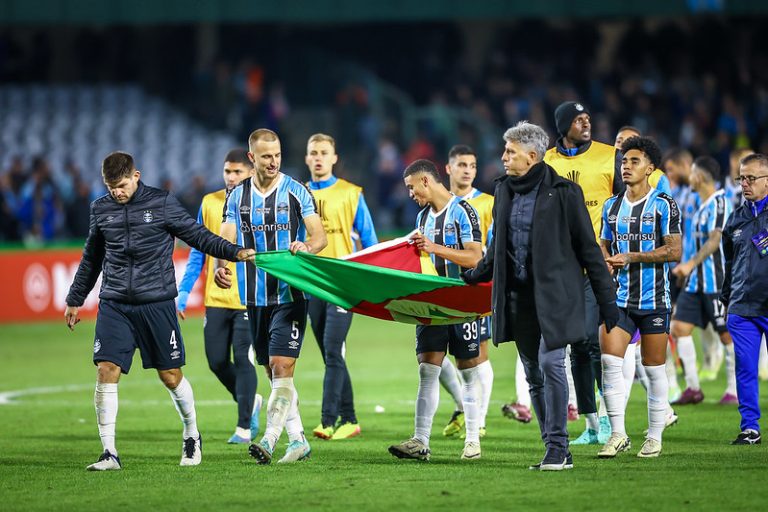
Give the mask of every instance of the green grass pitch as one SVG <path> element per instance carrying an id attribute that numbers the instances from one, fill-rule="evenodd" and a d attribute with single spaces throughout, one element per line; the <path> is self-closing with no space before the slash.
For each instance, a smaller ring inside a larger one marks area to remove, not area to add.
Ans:
<path id="1" fill-rule="evenodd" d="M 92 401 L 95 368 L 91 365 L 93 322 L 82 322 L 72 334 L 60 323 L 0 326 L 0 398 L 11 403 L 0 404 L 0 510 L 345 510 L 579 510 L 764 510 L 767 502 L 768 446 L 733 447 L 728 444 L 738 432 L 739 412 L 716 404 L 724 388 L 724 380 L 703 384 L 707 400 L 701 405 L 678 408 L 681 423 L 665 432 L 663 457 L 653 461 L 635 458 L 647 422 L 644 390 L 635 384 L 627 418 L 633 451 L 609 461 L 596 459 L 597 447 L 573 447 L 575 470 L 558 473 L 533 473 L 526 468 L 544 455 L 535 421 L 525 426 L 501 417 L 500 406 L 514 395 L 514 343 L 490 349 L 496 378 L 481 461 L 460 461 L 462 441 L 440 435 L 453 407 L 444 390 L 433 430 L 431 462 L 399 461 L 387 453 L 387 447 L 412 435 L 414 401 L 417 385 L 413 327 L 357 316 L 348 339 L 347 354 L 363 436 L 347 441 L 312 440 L 312 460 L 288 466 L 256 466 L 244 447 L 225 444 L 235 425 L 235 406 L 205 364 L 202 341 L 202 322 L 198 317 L 182 323 L 188 363 L 184 370 L 195 390 L 199 426 L 204 438 L 204 457 L 201 467 L 180 468 L 181 428 L 179 418 L 154 371 L 142 371 L 138 354 L 132 372 L 121 381 L 116 443 L 125 468 L 120 472 L 90 473 L 83 469 L 101 453 Z M 297 383 L 305 429 L 310 432 L 319 421 L 323 368 L 317 345 L 308 331 L 297 369 Z M 762 384 L 762 410 L 768 410 L 768 386 Z M 572 437 L 581 433 L 584 421 L 570 424 Z M 259 392 L 266 393 L 264 374 L 259 368 Z M 282 457 L 285 436 L 275 453 Z M 374 413 L 376 404 L 385 407 L 385 413 Z"/>

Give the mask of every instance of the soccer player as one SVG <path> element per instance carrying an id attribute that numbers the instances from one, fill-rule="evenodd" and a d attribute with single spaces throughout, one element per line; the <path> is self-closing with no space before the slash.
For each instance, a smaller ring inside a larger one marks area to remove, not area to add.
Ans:
<path id="1" fill-rule="evenodd" d="M 121 374 L 129 373 L 135 349 L 139 348 L 144 368 L 154 368 L 169 392 L 183 423 L 182 467 L 201 464 L 202 442 L 197 426 L 193 390 L 180 368 L 185 364 L 185 349 L 178 323 L 174 301 L 177 294 L 172 254 L 175 236 L 203 252 L 232 261 L 248 259 L 256 253 L 251 249 L 243 249 L 222 239 L 195 222 L 186 212 L 175 197 L 163 190 L 145 185 L 131 155 L 116 151 L 105 158 L 102 165 L 102 176 L 109 193 L 91 203 L 89 231 L 81 261 L 66 299 L 65 321 L 72 331 L 79 320 L 79 309 L 103 272 L 92 359 L 97 367 L 97 381 L 94 400 L 103 452 L 97 461 L 86 468 L 93 471 L 118 470 L 122 467 L 115 445 L 115 429 L 118 406 L 118 384 Z"/>
<path id="2" fill-rule="evenodd" d="M 669 179 L 661 169 L 655 169 L 648 179 L 650 186 L 671 196 L 671 187 Z M 628 125 L 620 127 L 616 135 L 614 146 L 619 152 L 624 141 L 633 136 L 641 136 L 642 134 L 639 129 L 633 126 Z"/>
<path id="3" fill-rule="evenodd" d="M 727 327 L 733 338 L 736 360 L 736 369 L 739 409 L 741 416 L 741 432 L 732 443 L 738 445 L 761 444 L 758 369 L 758 362 L 761 339 L 768 334 L 768 268 L 764 259 L 768 251 L 768 172 L 768 156 L 761 154 L 752 154 L 740 161 L 740 174 L 738 178 L 742 187 L 744 203 L 736 209 L 723 230 L 723 245 L 725 257 L 725 273 L 720 299 L 728 310 Z"/>
<path id="4" fill-rule="evenodd" d="M 602 246 L 609 269 L 617 271 L 618 289 L 617 293 L 620 318 L 617 328 L 610 332 L 601 332 L 603 388 L 604 397 L 613 432 L 598 454 L 599 458 L 611 458 L 631 447 L 625 428 L 624 419 L 626 402 L 625 383 L 622 370 L 624 356 L 633 333 L 639 328 L 641 339 L 641 350 L 643 362 L 649 381 L 648 394 L 648 413 L 649 427 L 647 437 L 639 453 L 638 457 L 657 457 L 661 452 L 661 444 L 668 404 L 667 400 L 668 386 L 665 364 L 671 305 L 668 262 L 679 260 L 681 252 L 679 210 L 672 197 L 652 188 L 646 179 L 661 163 L 661 152 L 654 141 L 645 137 L 630 137 L 622 146 L 622 178 L 627 187 L 626 191 L 611 198 L 605 203 L 602 216 Z"/>
<path id="5" fill-rule="evenodd" d="M 691 185 L 702 203 L 693 219 L 693 236 L 695 244 L 695 252 L 692 257 L 677 265 L 672 272 L 677 278 L 686 279 L 685 287 L 678 297 L 671 329 L 683 367 L 687 388 L 673 405 L 695 404 L 703 401 L 704 396 L 699 383 L 695 346 L 691 335 L 694 327 L 705 328 L 709 323 L 714 326 L 725 348 L 727 388 L 719 403 L 723 405 L 737 404 L 735 374 L 735 357 L 731 338 L 726 326 L 725 311 L 718 299 L 724 276 L 724 257 L 721 240 L 723 229 L 732 211 L 731 204 L 725 195 L 725 191 L 719 188 L 720 180 L 720 166 L 713 157 L 703 156 L 694 160 L 690 179 Z"/>
<path id="6" fill-rule="evenodd" d="M 270 464 L 277 441 L 285 427 L 290 442 L 281 463 L 290 463 L 310 458 L 311 448 L 305 437 L 298 407 L 298 397 L 293 380 L 296 361 L 299 356 L 306 326 L 307 302 L 304 294 L 252 265 L 237 264 L 236 272 L 241 303 L 247 306 L 248 317 L 254 341 L 257 364 L 264 366 L 272 388 L 268 402 L 266 427 L 262 440 L 249 446 L 249 453 L 260 464 Z M 281 143 L 276 133 L 267 129 L 258 129 L 250 134 L 248 156 L 254 166 L 254 176 L 244 180 L 228 195 L 221 231 L 223 237 L 260 252 L 280 250 L 303 251 L 316 254 L 326 247 L 327 240 L 314 199 L 306 186 L 281 172 Z M 227 288 L 231 286 L 231 270 L 219 262 L 215 277 L 217 286 Z"/>
<path id="7" fill-rule="evenodd" d="M 492 223 L 493 196 L 482 192 L 472 186 L 477 173 L 477 156 L 473 149 L 466 145 L 455 145 L 449 151 L 446 172 L 449 177 L 450 192 L 474 207 L 479 217 L 483 248 L 487 248 L 490 243 Z M 478 340 L 480 344 L 480 362 L 477 367 L 480 390 L 480 438 L 486 435 L 486 419 L 493 383 L 493 370 L 488 357 L 488 346 L 487 342 L 490 337 L 490 318 L 486 317 L 479 321 Z M 451 436 L 460 432 L 464 426 L 464 417 L 462 399 L 462 386 L 458 371 L 449 358 L 444 357 L 440 377 L 440 383 L 453 397 L 456 407 L 448 424 L 443 431 L 444 436 Z"/>
<path id="8" fill-rule="evenodd" d="M 355 241 L 359 240 L 363 249 L 378 243 L 372 219 L 363 195 L 362 188 L 334 175 L 333 167 L 338 161 L 334 137 L 317 132 L 308 139 L 305 161 L 310 171 L 311 179 L 308 185 L 316 201 L 329 244 L 318 255 L 336 258 L 355 252 Z M 314 436 L 323 439 L 341 440 L 357 436 L 361 431 L 355 412 L 352 386 L 345 360 L 346 340 L 352 321 L 353 313 L 311 296 L 308 303 L 309 318 L 325 364 L 321 422 L 313 431 Z"/>
<path id="9" fill-rule="evenodd" d="M 439 378 L 442 362 L 448 351 L 455 356 L 463 381 L 463 403 L 466 433 L 462 459 L 478 459 L 481 455 L 479 436 L 480 421 L 478 364 L 480 364 L 479 321 L 455 325 L 420 325 L 416 327 L 416 352 L 419 365 L 419 385 L 416 404 L 414 437 L 389 448 L 389 452 L 399 458 L 430 460 L 429 443 L 433 418 L 439 402 Z M 416 225 L 420 231 L 411 238 L 419 249 L 429 254 L 440 276 L 458 278 L 462 269 L 473 268 L 482 257 L 482 236 L 477 212 L 467 202 L 452 194 L 442 183 L 436 167 L 430 160 L 415 160 L 404 170 L 404 182 L 411 198 L 423 208 L 418 215 Z"/>
<path id="10" fill-rule="evenodd" d="M 206 258 L 205 254 L 193 248 L 190 253 L 185 273 L 179 285 L 177 308 L 179 316 L 183 321 L 189 295 L 205 266 L 206 272 L 204 299 L 205 308 L 204 335 L 205 352 L 209 367 L 237 403 L 238 418 L 234 434 L 227 440 L 231 444 L 247 444 L 258 433 L 261 396 L 256 396 L 257 380 L 254 367 L 249 358 L 249 351 L 253 344 L 245 306 L 241 305 L 236 287 L 228 290 L 221 289 L 214 285 L 215 258 Z M 247 156 L 248 150 L 238 148 L 228 152 L 225 158 L 223 169 L 225 188 L 203 196 L 198 215 L 198 222 L 214 233 L 219 233 L 226 195 L 245 178 L 252 175 L 253 165 Z"/>
<path id="11" fill-rule="evenodd" d="M 591 139 L 591 118 L 588 109 L 580 103 L 569 101 L 559 105 L 555 111 L 555 123 L 560 136 L 554 148 L 547 151 L 544 161 L 555 169 L 557 173 L 581 186 L 592 222 L 596 240 L 599 244 L 600 218 L 604 202 L 613 195 L 623 192 L 625 187 L 621 178 L 621 153 L 614 147 Z M 577 398 L 578 412 L 585 415 L 587 429 L 570 444 L 576 445 L 604 443 L 610 434 L 610 424 L 607 418 L 598 419 L 595 395 L 595 383 L 601 388 L 600 372 L 601 368 L 598 328 L 599 322 L 599 310 L 589 279 L 584 278 L 585 310 L 588 339 L 584 342 L 571 344 L 571 366 Z"/>

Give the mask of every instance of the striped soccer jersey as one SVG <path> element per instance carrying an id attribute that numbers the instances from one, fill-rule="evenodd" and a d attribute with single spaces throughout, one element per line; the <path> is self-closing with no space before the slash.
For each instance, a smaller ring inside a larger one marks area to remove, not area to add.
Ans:
<path id="1" fill-rule="evenodd" d="M 723 230 L 728 219 L 732 212 L 732 202 L 727 198 L 724 190 L 718 190 L 699 206 L 693 220 L 693 237 L 695 245 L 694 255 L 700 250 L 715 230 Z M 705 259 L 701 264 L 695 267 L 689 276 L 685 290 L 692 293 L 701 292 L 708 294 L 720 293 L 725 271 L 725 258 L 721 241 L 716 251 Z"/>
<path id="2" fill-rule="evenodd" d="M 482 238 L 479 219 L 476 210 L 467 202 L 455 196 L 451 196 L 451 198 L 443 209 L 434 213 L 429 205 L 418 214 L 416 226 L 425 236 L 435 243 L 454 249 L 464 249 L 465 244 L 471 242 L 482 243 Z M 431 259 L 439 275 L 444 277 L 459 278 L 462 269 L 457 264 L 432 254 Z"/>
<path id="3" fill-rule="evenodd" d="M 604 206 L 601 238 L 610 242 L 610 255 L 632 252 L 650 252 L 664 245 L 663 237 L 680 233 L 680 215 L 677 205 L 671 196 L 652 188 L 647 195 L 635 203 L 631 203 L 626 197 L 626 192 L 608 199 Z M 625 308 L 639 310 L 671 309 L 669 286 L 669 263 L 663 263 L 634 263 L 619 269 L 617 277 L 618 286 L 617 297 L 617 306 Z"/>
<path id="4" fill-rule="evenodd" d="M 672 190 L 672 196 L 680 209 L 681 217 L 682 245 L 682 250 L 681 261 L 689 261 L 696 253 L 693 229 L 693 219 L 700 204 L 699 195 L 688 185 L 681 185 Z"/>
<path id="5" fill-rule="evenodd" d="M 483 247 L 489 247 L 492 236 L 492 227 L 493 221 L 492 212 L 494 201 L 494 196 L 482 192 L 476 188 L 472 188 L 470 192 L 461 198 L 469 203 L 475 209 L 479 216 Z"/>
<path id="6" fill-rule="evenodd" d="M 280 172 L 271 189 L 265 193 L 261 193 L 252 182 L 252 178 L 247 178 L 229 194 L 225 207 L 224 222 L 236 224 L 237 243 L 246 248 L 251 248 L 259 252 L 288 250 L 292 241 L 306 241 L 306 230 L 303 219 L 311 215 L 317 214 L 317 209 L 313 196 L 305 185 Z M 295 296 L 305 298 L 303 292 L 293 289 L 286 283 L 275 278 L 253 265 L 241 262 L 236 265 L 241 302 L 249 306 L 269 306 L 291 302 Z"/>

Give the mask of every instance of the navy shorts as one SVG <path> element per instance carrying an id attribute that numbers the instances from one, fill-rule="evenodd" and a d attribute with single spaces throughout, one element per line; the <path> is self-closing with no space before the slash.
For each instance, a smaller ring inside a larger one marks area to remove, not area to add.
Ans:
<path id="1" fill-rule="evenodd" d="M 138 347 L 142 360 L 143 368 L 148 369 L 166 370 L 179 368 L 185 364 L 185 349 L 176 314 L 176 308 L 174 300 L 136 305 L 126 304 L 102 299 L 99 304 L 95 331 L 93 364 L 106 360 L 118 365 L 125 374 L 129 372 L 135 351 Z"/>
<path id="2" fill-rule="evenodd" d="M 416 354 L 428 352 L 442 352 L 449 353 L 458 359 L 473 359 L 480 355 L 479 349 L 481 328 L 481 321 L 474 321 L 461 324 L 445 325 L 417 325 L 416 330 Z"/>
<path id="3" fill-rule="evenodd" d="M 717 333 L 722 333 L 727 332 L 726 319 L 726 308 L 720 303 L 718 294 L 692 293 L 684 291 L 679 294 L 675 309 L 673 319 L 695 325 L 703 329 L 711 322 Z"/>
<path id="4" fill-rule="evenodd" d="M 641 335 L 646 334 L 656 334 L 669 333 L 670 315 L 670 311 L 666 309 L 648 310 L 629 309 L 619 307 L 619 319 L 617 326 L 631 335 L 632 337 L 638 329 Z"/>
<path id="5" fill-rule="evenodd" d="M 478 341 L 482 342 L 486 341 L 491 338 L 491 316 L 486 316 L 478 320 L 477 319 L 478 329 Z"/>
<path id="6" fill-rule="evenodd" d="M 289 303 L 271 306 L 248 306 L 247 310 L 254 342 L 257 364 L 262 365 L 268 365 L 270 356 L 282 356 L 295 358 L 299 356 L 305 332 L 307 316 L 307 300 L 296 300 Z"/>

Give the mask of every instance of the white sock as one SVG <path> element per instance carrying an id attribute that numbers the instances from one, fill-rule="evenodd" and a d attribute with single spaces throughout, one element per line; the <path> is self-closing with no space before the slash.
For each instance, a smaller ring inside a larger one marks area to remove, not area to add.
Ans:
<path id="1" fill-rule="evenodd" d="M 295 393 L 293 378 L 276 378 L 272 380 L 272 390 L 269 397 L 266 417 L 267 423 L 264 434 L 262 439 L 267 441 L 271 449 L 274 449 L 285 425 L 286 421 L 291 409 Z"/>
<path id="2" fill-rule="evenodd" d="M 629 344 L 623 360 L 623 365 L 622 369 L 625 386 L 624 385 L 625 393 L 625 408 L 629 400 L 634 380 L 636 369 L 636 360 L 637 344 Z"/>
<path id="3" fill-rule="evenodd" d="M 525 370 L 519 354 L 518 353 L 517 358 L 515 373 L 516 402 L 529 408 L 531 407 L 531 401 L 529 384 L 526 379 Z"/>
<path id="4" fill-rule="evenodd" d="M 566 376 L 568 384 L 568 404 L 573 406 L 578 407 L 574 381 L 573 377 L 572 372 L 571 364 L 569 363 L 571 359 L 570 355 L 571 349 L 569 344 L 566 349 L 566 362 L 565 366 L 566 372 Z"/>
<path id="5" fill-rule="evenodd" d="M 598 402 L 598 418 L 606 417 L 608 415 L 606 406 L 605 405 L 605 401 L 602 393 L 598 391 L 599 398 Z"/>
<path id="6" fill-rule="evenodd" d="M 649 379 L 648 406 L 648 421 L 649 425 L 647 437 L 661 442 L 668 408 L 668 381 L 664 365 L 652 366 L 645 365 L 645 369 Z"/>
<path id="7" fill-rule="evenodd" d="M 679 385 L 677 381 L 677 370 L 675 358 L 670 344 L 668 342 L 667 349 L 667 357 L 665 365 L 666 372 L 668 380 L 668 386 L 672 389 L 679 390 Z M 647 391 L 650 386 L 650 381 L 646 389 Z M 644 370 L 646 366 L 642 365 Z M 642 357 L 641 360 L 642 363 Z"/>
<path id="8" fill-rule="evenodd" d="M 603 389 L 603 397 L 613 432 L 625 434 L 625 421 L 624 423 L 626 397 L 624 376 L 622 371 L 623 365 L 623 358 L 607 354 L 601 354 Z"/>
<path id="9" fill-rule="evenodd" d="M 735 395 L 737 394 L 735 370 L 736 363 L 733 343 L 724 346 L 725 352 L 725 361 L 727 385 L 726 392 Z"/>
<path id="10" fill-rule="evenodd" d="M 462 384 L 459 378 L 459 373 L 457 369 L 446 353 L 446 355 L 443 359 L 439 379 L 440 383 L 449 393 L 452 397 L 455 403 L 456 410 L 463 411 L 462 398 Z"/>
<path id="11" fill-rule="evenodd" d="M 759 356 L 759 369 L 763 372 L 768 372 L 768 352 L 766 342 L 766 338 L 764 334 L 761 341 Z"/>
<path id="12" fill-rule="evenodd" d="M 465 443 L 474 442 L 479 443 L 480 411 L 480 387 L 481 389 L 478 367 L 460 370 L 464 382 L 463 389 L 463 401 L 465 416 L 465 433 L 466 431 Z"/>
<path id="13" fill-rule="evenodd" d="M 290 410 L 286 418 L 285 429 L 288 436 L 289 442 L 298 441 L 305 441 L 303 424 L 300 415 L 298 406 L 299 402 L 297 390 L 294 390 L 294 395 Z"/>
<path id="14" fill-rule="evenodd" d="M 696 365 L 696 352 L 692 336 L 682 336 L 677 338 L 677 347 L 678 353 L 683 365 L 684 375 L 687 387 L 693 390 L 700 390 L 700 385 Z"/>
<path id="15" fill-rule="evenodd" d="M 701 330 L 700 339 L 702 346 L 702 353 L 704 354 L 705 364 L 707 368 L 714 369 L 720 365 L 724 356 L 722 343 L 720 341 L 719 334 L 716 332 L 711 323 L 709 323 L 706 328 Z"/>
<path id="16" fill-rule="evenodd" d="M 649 384 L 647 375 L 645 371 L 644 367 L 642 363 L 642 357 L 641 350 L 635 349 L 635 371 L 638 379 L 640 383 L 647 392 Z"/>
<path id="17" fill-rule="evenodd" d="M 585 415 L 587 428 L 595 431 L 595 432 L 599 431 L 599 424 L 598 417 L 597 413 L 589 413 Z"/>
<path id="18" fill-rule="evenodd" d="M 416 403 L 415 424 L 415 430 L 414 437 L 429 447 L 430 434 L 434 415 L 437 409 L 439 398 L 439 375 L 441 371 L 441 367 L 427 363 L 419 363 L 419 384 Z"/>
<path id="19" fill-rule="evenodd" d="M 479 427 L 485 427 L 486 423 L 486 418 L 493 386 L 494 373 L 490 361 L 486 361 L 476 366 L 479 386 L 480 402 L 480 406 Z"/>
<path id="20" fill-rule="evenodd" d="M 174 389 L 168 389 L 171 397 L 183 423 L 183 438 L 186 439 L 191 437 L 196 439 L 199 438 L 199 434 L 196 422 L 196 415 L 193 391 L 191 385 L 187 379 L 183 377 L 179 385 Z"/>
<path id="21" fill-rule="evenodd" d="M 94 395 L 94 403 L 96 412 L 98 428 L 101 441 L 104 450 L 107 450 L 114 455 L 117 455 L 115 444 L 115 436 L 116 420 L 118 409 L 118 383 L 97 383 Z"/>

